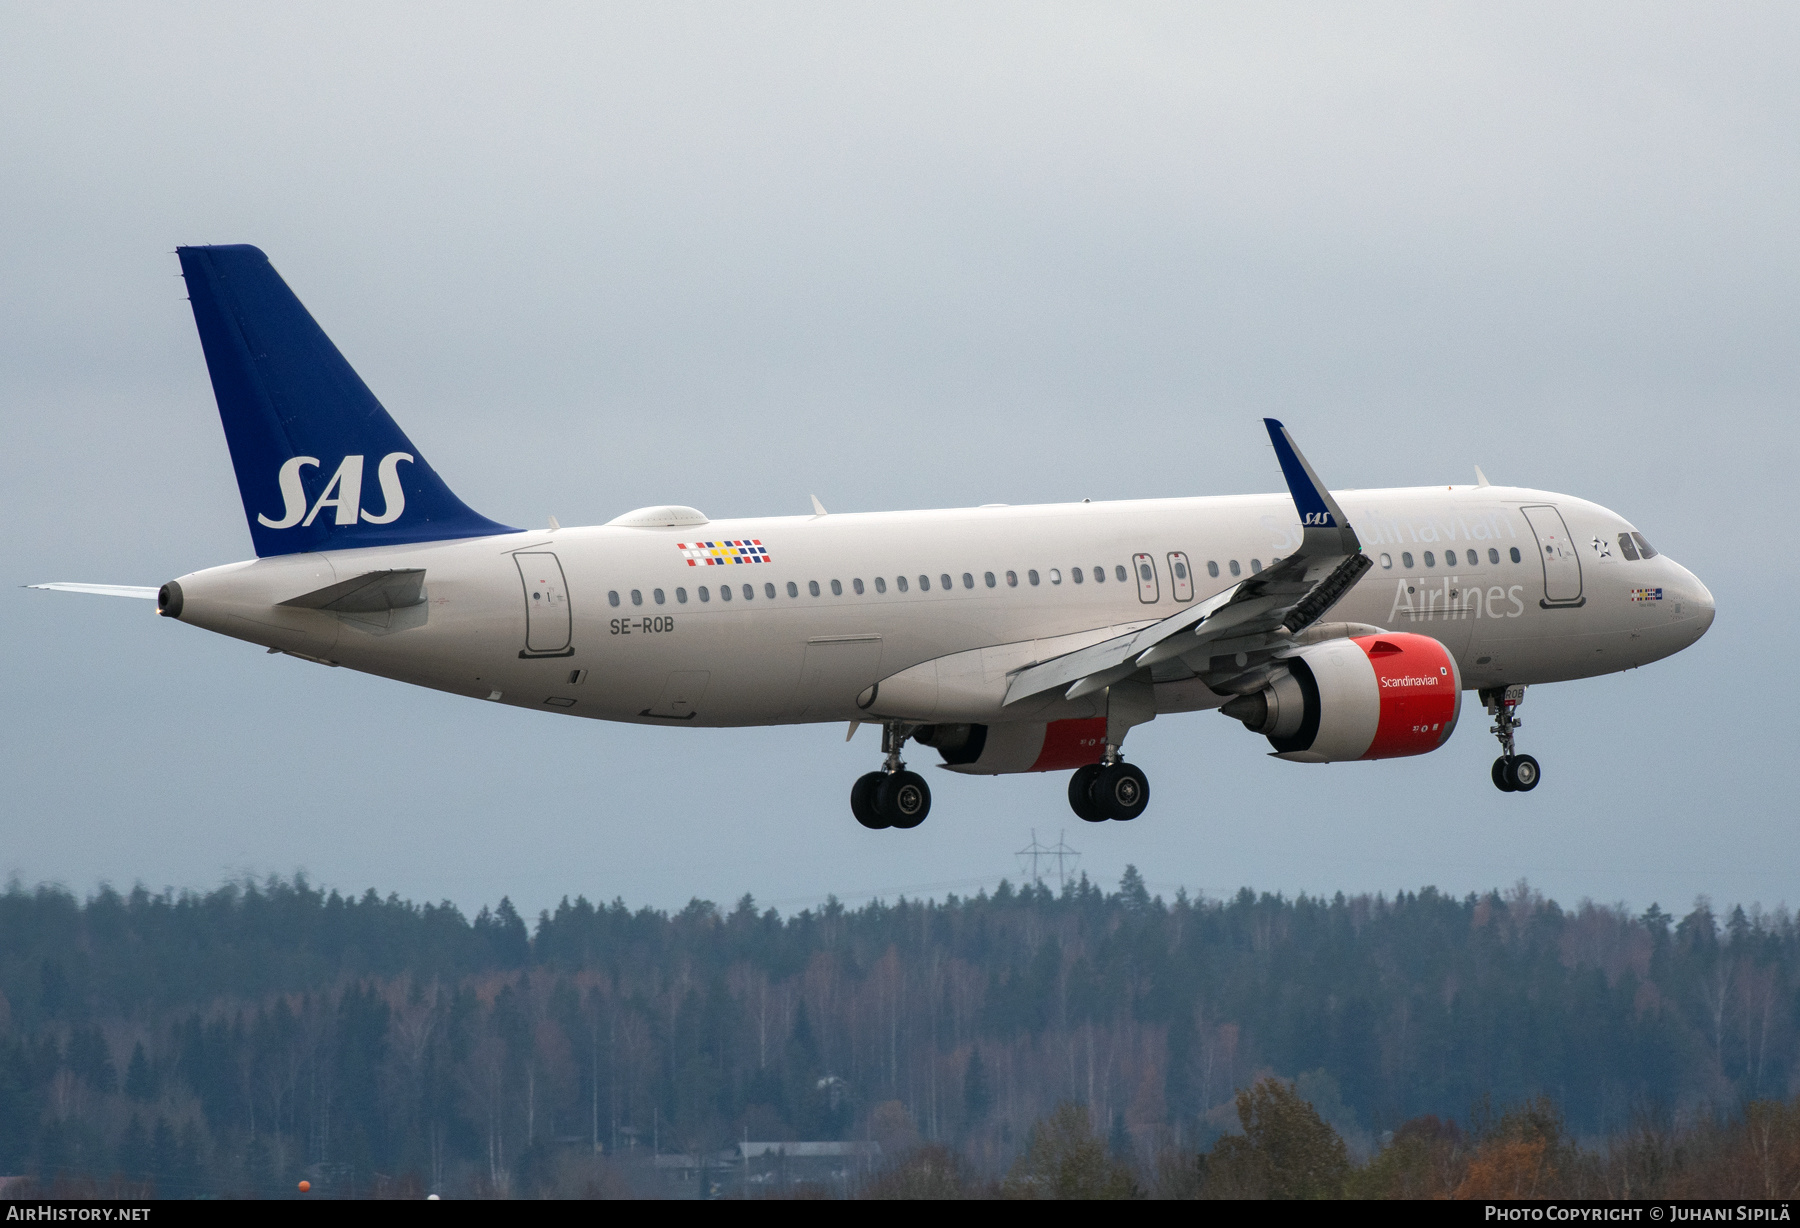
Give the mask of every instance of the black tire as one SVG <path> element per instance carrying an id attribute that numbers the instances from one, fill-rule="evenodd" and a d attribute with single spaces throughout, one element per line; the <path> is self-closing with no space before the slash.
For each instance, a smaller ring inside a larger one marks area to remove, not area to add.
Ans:
<path id="1" fill-rule="evenodd" d="M 1083 821 L 1095 823 L 1107 821 L 1108 815 L 1094 803 L 1089 792 L 1095 779 L 1102 770 L 1102 765 L 1090 764 L 1079 768 L 1072 774 L 1068 788 L 1068 798 L 1072 811 Z"/>
<path id="2" fill-rule="evenodd" d="M 884 777 L 875 789 L 875 807 L 888 826 L 900 829 L 911 829 L 922 823 L 929 813 L 931 802 L 929 787 L 918 773 L 903 770 Z"/>
<path id="3" fill-rule="evenodd" d="M 1529 792 L 1537 786 L 1541 779 L 1541 768 L 1535 758 L 1529 755 L 1518 755 L 1512 760 L 1507 775 L 1514 791 L 1521 792 Z"/>
<path id="4" fill-rule="evenodd" d="M 1089 795 L 1097 809 L 1114 821 L 1130 821 L 1140 816 L 1148 805 L 1150 793 L 1147 777 L 1136 765 L 1120 761 L 1101 770 L 1090 787 Z"/>
<path id="5" fill-rule="evenodd" d="M 1510 780 L 1510 760 L 1505 756 L 1501 756 L 1494 761 L 1491 771 L 1491 778 L 1495 786 L 1503 792 L 1512 792 L 1517 788 Z"/>
<path id="6" fill-rule="evenodd" d="M 881 817 L 876 805 L 876 792 L 884 777 L 881 772 L 871 772 L 858 778 L 853 786 L 851 794 L 851 809 L 858 823 L 871 830 L 878 830 L 890 826 Z"/>

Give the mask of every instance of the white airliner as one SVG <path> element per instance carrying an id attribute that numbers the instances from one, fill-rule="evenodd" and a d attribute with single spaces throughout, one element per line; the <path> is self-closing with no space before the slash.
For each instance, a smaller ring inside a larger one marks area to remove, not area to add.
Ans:
<path id="1" fill-rule="evenodd" d="M 850 808 L 866 828 L 914 828 L 929 812 L 930 788 L 900 757 L 908 739 L 935 749 L 947 770 L 983 774 L 1070 770 L 1069 803 L 1085 821 L 1136 819 L 1150 800 L 1144 771 L 1120 756 L 1130 728 L 1161 716 L 1216 708 L 1268 740 L 1277 758 L 1313 764 L 1423 754 L 1444 744 L 1457 724 L 1462 690 L 1476 690 L 1502 746 L 1491 779 L 1502 791 L 1532 790 L 1540 767 L 1513 745 L 1526 686 L 1624 671 L 1694 644 L 1715 616 L 1710 591 L 1613 511 L 1569 495 L 1488 484 L 1328 492 L 1279 422 L 1266 423 L 1288 494 L 879 513 L 814 515 L 714 521 L 689 506 L 644 507 L 597 527 L 521 531 L 485 519 L 457 500 L 254 246 L 182 247 L 178 252 L 258 558 L 189 573 L 156 589 L 65 583 L 35 587 L 154 598 L 160 615 L 291 655 L 484 700 L 574 716 L 682 727 L 824 722 L 879 725 L 885 763 L 854 783 Z"/>

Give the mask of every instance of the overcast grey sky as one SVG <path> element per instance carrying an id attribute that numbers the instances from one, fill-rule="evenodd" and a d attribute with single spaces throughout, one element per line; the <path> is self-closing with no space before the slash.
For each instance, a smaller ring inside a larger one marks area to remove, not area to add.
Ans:
<path id="1" fill-rule="evenodd" d="M 1525 877 L 1562 900 L 1796 902 L 1794 559 L 1779 533 L 1795 492 L 1800 173 L 1800 11 L 1789 5 L 293 5 L 37 5 L 0 3 L 0 625 L 5 626 L 0 870 L 29 882 L 212 887 L 228 874 L 306 871 L 327 885 L 535 909 L 576 893 L 667 906 L 750 893 L 788 909 L 833 893 L 964 890 L 1019 872 L 1013 850 L 1062 830 L 1109 885 L 1130 862 L 1166 891 L 1483 889 Z M 645 503 L 688 502 L 715 516 L 804 512 L 813 491 L 834 511 L 1279 490 L 1259 415 L 1280 415 L 1335 487 L 1493 480 L 1563 490 L 1615 507 L 1714 589 L 1719 619 L 1696 648 L 1641 672 L 1532 690 L 1521 740 L 1547 772 L 1535 794 L 1503 797 L 1486 779 L 1496 746 L 1473 709 L 1446 750 L 1422 759 L 1317 768 L 1270 761 L 1263 742 L 1213 714 L 1161 719 L 1131 736 L 1155 796 L 1140 822 L 1087 828 L 1066 811 L 1063 774 L 974 780 L 933 772 L 934 815 L 914 833 L 865 833 L 847 813 L 849 783 L 877 762 L 871 733 L 846 746 L 842 726 L 713 731 L 614 726 L 497 708 L 301 662 L 154 618 L 147 605 L 12 588 L 45 579 L 147 584 L 252 553 L 174 255 L 176 243 L 259 244 L 453 488 L 480 511 L 513 525 L 595 523 Z"/>

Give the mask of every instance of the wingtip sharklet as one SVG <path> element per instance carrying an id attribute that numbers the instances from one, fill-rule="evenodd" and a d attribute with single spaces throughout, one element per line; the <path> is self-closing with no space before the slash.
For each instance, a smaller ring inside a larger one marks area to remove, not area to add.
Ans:
<path id="1" fill-rule="evenodd" d="M 1353 551 L 1361 547 L 1355 543 L 1354 533 L 1337 503 L 1297 447 L 1287 429 L 1280 421 L 1265 417 L 1264 421 L 1304 529 L 1335 529 L 1350 536 L 1345 548 Z"/>

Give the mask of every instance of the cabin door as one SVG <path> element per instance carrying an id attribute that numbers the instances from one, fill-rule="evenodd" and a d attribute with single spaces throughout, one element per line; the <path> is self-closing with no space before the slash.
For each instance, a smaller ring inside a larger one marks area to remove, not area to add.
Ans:
<path id="1" fill-rule="evenodd" d="M 526 646 L 520 653 L 520 657 L 573 656 L 570 606 L 566 582 L 557 555 L 546 552 L 518 552 L 513 555 L 523 584 L 526 618 Z"/>

